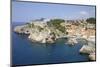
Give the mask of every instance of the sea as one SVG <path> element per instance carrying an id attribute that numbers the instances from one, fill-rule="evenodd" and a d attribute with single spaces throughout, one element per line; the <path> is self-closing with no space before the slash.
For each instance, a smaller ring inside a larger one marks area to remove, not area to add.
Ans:
<path id="1" fill-rule="evenodd" d="M 11 29 L 11 38 L 12 54 L 12 64 L 15 65 L 34 65 L 49 64 L 53 64 L 64 63 L 68 63 L 83 62 L 87 62 L 89 61 L 88 56 L 89 55 L 84 54 L 80 54 L 79 52 L 80 48 L 84 45 L 80 43 L 75 44 L 74 46 L 71 46 L 65 42 L 67 42 L 67 40 L 68 39 L 64 38 L 57 39 L 55 43 L 51 44 L 44 44 L 33 42 L 32 42 L 28 39 L 28 35 L 22 35 L 18 34 L 13 31 L 14 27 L 19 25 L 23 25 L 25 23 L 17 22 L 12 22 L 11 27 L 12 31 Z"/>

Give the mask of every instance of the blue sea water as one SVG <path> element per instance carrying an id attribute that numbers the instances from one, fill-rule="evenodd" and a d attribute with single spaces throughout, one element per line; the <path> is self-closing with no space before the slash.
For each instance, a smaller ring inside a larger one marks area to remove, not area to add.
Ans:
<path id="1" fill-rule="evenodd" d="M 36 64 L 44 64 L 59 63 L 63 63 L 67 62 L 65 63 L 74 62 L 80 62 L 89 61 L 88 58 L 88 56 L 86 55 L 82 55 L 79 53 L 79 49 L 83 46 L 79 43 L 74 46 L 70 46 L 66 44 L 65 45 L 66 39 L 59 39 L 55 42 L 57 43 L 51 44 L 47 44 L 33 43 L 28 39 L 26 35 L 19 35 L 13 32 L 13 28 L 17 25 L 21 25 L 23 23 L 12 23 L 12 64 L 15 65 L 25 65 L 29 64 L 27 65 L 31 64 L 35 65 Z"/>

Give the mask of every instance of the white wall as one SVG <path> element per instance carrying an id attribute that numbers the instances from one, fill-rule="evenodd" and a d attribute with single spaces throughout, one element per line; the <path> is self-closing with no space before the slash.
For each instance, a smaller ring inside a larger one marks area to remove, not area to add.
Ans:
<path id="1" fill-rule="evenodd" d="M 0 0 L 0 67 L 10 67 L 10 0 Z M 98 66 L 100 63 L 100 42 L 99 44 L 100 37 L 99 39 L 100 35 L 100 29 L 99 31 L 100 25 L 99 27 L 100 23 L 100 18 L 99 20 L 100 16 L 100 7 L 99 2 L 100 4 L 99 0 L 32 0 L 34 1 L 49 2 L 65 3 L 76 4 L 84 4 L 89 5 L 89 4 L 98 6 L 97 7 L 97 62 L 91 62 L 77 63 L 72 63 L 60 64 L 46 65 L 39 65 L 36 67 L 53 67 L 51 66 L 56 67 L 67 67 L 65 66 L 70 67 L 75 67 L 73 66 L 77 67 L 81 66 L 82 67 L 88 67 L 86 66 L 93 67 L 98 67 Z M 29 67 L 33 67 L 31 66 L 26 66 Z"/>

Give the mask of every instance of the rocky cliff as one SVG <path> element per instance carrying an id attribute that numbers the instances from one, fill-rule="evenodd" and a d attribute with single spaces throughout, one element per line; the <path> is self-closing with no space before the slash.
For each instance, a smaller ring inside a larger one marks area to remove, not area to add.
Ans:
<path id="1" fill-rule="evenodd" d="M 47 23 L 35 22 L 30 22 L 32 23 L 28 23 L 24 25 L 20 26 L 16 26 L 14 29 L 15 32 L 21 34 L 29 34 L 28 38 L 33 42 L 47 43 L 54 43 L 56 39 L 65 35 L 66 35 L 66 34 L 60 31 L 60 30 L 53 27 L 48 26 Z"/>

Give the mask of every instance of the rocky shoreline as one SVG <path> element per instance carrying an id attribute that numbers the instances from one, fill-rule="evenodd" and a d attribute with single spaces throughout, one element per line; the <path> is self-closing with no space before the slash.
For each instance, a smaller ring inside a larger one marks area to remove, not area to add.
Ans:
<path id="1" fill-rule="evenodd" d="M 24 34 L 28 35 L 29 40 L 33 41 L 31 42 L 47 43 L 55 43 L 56 39 L 64 37 L 67 37 L 68 39 L 67 44 L 71 44 L 69 45 L 74 46 L 77 42 L 78 44 L 78 40 L 76 39 L 81 39 L 81 38 L 85 39 L 85 43 L 86 42 L 79 51 L 81 53 L 89 54 L 88 55 L 90 60 L 96 60 L 95 55 L 96 57 L 95 53 L 96 55 L 95 50 L 96 50 L 95 47 L 95 34 L 94 30 L 95 31 L 93 27 L 93 30 L 89 28 L 87 29 L 86 30 L 83 26 L 82 28 L 81 25 L 77 25 L 80 24 L 80 20 L 79 23 L 77 24 L 74 23 L 74 24 L 70 22 L 70 23 L 63 22 L 59 24 L 59 25 L 54 23 L 54 24 L 52 25 L 52 24 L 49 23 L 48 25 L 45 21 L 45 23 L 42 21 L 33 21 L 31 22 L 20 26 L 16 26 L 14 29 L 14 33 L 15 32 L 19 34 Z M 62 29 L 66 29 L 64 31 L 64 33 Z M 69 38 L 72 36 L 73 36 L 75 37 Z M 60 27 L 61 25 L 61 28 L 58 28 Z M 86 22 L 85 20 L 84 23 Z M 54 27 L 53 25 L 54 25 L 55 24 L 55 25 Z M 93 36 L 92 38 L 90 37 Z M 57 26 L 56 28 L 55 26 L 56 26 Z M 71 36 L 69 37 L 67 36 Z M 81 37 L 78 37 L 79 36 Z"/>

